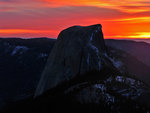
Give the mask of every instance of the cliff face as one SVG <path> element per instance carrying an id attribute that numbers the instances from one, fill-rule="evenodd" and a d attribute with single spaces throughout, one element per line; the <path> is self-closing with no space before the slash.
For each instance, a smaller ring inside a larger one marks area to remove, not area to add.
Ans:
<path id="1" fill-rule="evenodd" d="M 96 25 L 88 26 L 87 27 L 75 26 L 69 28 L 62 31 L 59 35 L 55 45 L 54 46 L 48 59 L 47 64 L 40 80 L 36 91 L 35 96 L 37 96 L 43 93 L 44 91 L 54 87 L 60 83 L 69 80 L 77 75 L 80 75 L 92 70 L 97 70 L 97 71 L 101 70 L 103 66 L 109 62 L 105 56 L 106 56 L 106 51 L 102 30 L 102 26 L 99 24 Z"/>

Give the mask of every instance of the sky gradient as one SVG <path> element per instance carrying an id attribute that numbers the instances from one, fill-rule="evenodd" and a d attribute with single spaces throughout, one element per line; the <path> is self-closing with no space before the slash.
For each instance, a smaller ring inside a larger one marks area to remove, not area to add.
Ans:
<path id="1" fill-rule="evenodd" d="M 85 26 L 95 24 L 102 24 L 104 36 L 104 38 L 150 38 L 150 0 L 77 0 L 21 0 L 0 0 L 0 37 L 20 37 L 27 38 L 38 37 L 42 37 L 57 38 L 60 31 L 68 27 L 75 25 L 81 25 Z"/>

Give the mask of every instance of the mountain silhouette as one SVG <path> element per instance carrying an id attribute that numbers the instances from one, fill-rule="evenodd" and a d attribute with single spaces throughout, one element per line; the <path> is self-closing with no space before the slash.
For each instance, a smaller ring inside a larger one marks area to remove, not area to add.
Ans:
<path id="1" fill-rule="evenodd" d="M 111 45 L 106 39 L 106 45 L 103 36 L 102 27 L 99 23 L 95 25 L 87 26 L 73 26 L 61 31 L 56 41 L 54 40 L 49 41 L 48 38 L 38 49 L 43 50 L 38 53 L 38 56 L 33 58 L 32 60 L 38 59 L 35 65 L 36 67 L 39 60 L 39 55 L 41 59 L 48 59 L 43 61 L 46 65 L 39 68 L 35 68 L 37 72 L 38 77 L 31 73 L 29 75 L 39 81 L 37 86 L 36 91 L 32 89 L 35 93 L 32 92 L 28 99 L 25 98 L 16 102 L 5 107 L 2 112 L 7 113 L 13 112 L 18 113 L 22 112 L 23 113 L 46 113 L 53 112 L 51 113 L 64 112 L 84 112 L 89 113 L 93 112 L 96 113 L 103 112 L 101 113 L 120 112 L 122 113 L 127 112 L 137 112 L 135 113 L 148 112 L 150 109 L 149 100 L 150 100 L 149 96 L 150 92 L 148 83 L 149 79 L 145 79 L 149 74 L 149 70 L 150 68 L 137 57 L 132 55 L 132 53 L 128 52 L 118 48 L 121 46 Z M 10 57 L 15 57 L 19 55 L 24 56 L 22 53 L 28 52 L 27 48 L 30 46 L 16 44 L 10 52 Z M 42 44 L 42 39 L 34 39 L 38 41 L 37 45 Z M 39 70 L 44 70 L 41 74 L 41 78 L 39 78 Z M 45 57 L 41 57 L 41 53 L 44 52 L 47 56 Z M 30 61 L 30 65 L 34 62 Z M 30 81 L 34 83 L 34 79 Z M 144 79 L 139 78 L 143 76 Z M 124 43 L 130 43 L 129 41 Z M 26 78 L 30 80 L 30 77 Z M 44 49 L 41 48 L 43 45 Z M 31 49 L 33 47 L 30 45 Z M 49 51 L 51 53 L 48 55 Z M 24 58 L 23 61 L 27 58 Z"/>

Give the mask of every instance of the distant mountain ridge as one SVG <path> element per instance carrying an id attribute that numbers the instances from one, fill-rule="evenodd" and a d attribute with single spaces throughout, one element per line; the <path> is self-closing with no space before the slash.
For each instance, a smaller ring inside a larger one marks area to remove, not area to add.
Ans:
<path id="1" fill-rule="evenodd" d="M 126 52 L 132 55 L 133 56 L 137 57 L 137 58 L 145 64 L 149 66 L 150 66 L 150 54 L 148 52 L 150 49 L 150 44 L 143 42 L 139 42 L 124 40 L 117 40 L 109 39 L 111 40 L 107 39 L 109 40 L 105 40 L 107 46 L 111 46 L 112 47 Z"/>
<path id="2" fill-rule="evenodd" d="M 150 44 L 150 39 L 127 39 L 126 40 L 130 40 L 138 42 L 145 42 Z M 126 39 L 124 39 L 122 39 L 124 40 Z"/>
<path id="3" fill-rule="evenodd" d="M 116 49 L 119 51 L 122 51 L 122 53 L 124 52 L 128 54 L 130 54 L 125 57 L 122 58 L 124 59 L 126 63 L 126 67 L 127 67 L 129 72 L 136 76 L 138 78 L 144 81 L 150 86 L 150 75 L 149 77 L 150 73 L 150 69 L 149 71 L 150 65 L 150 55 L 148 51 L 150 51 L 150 44 L 143 42 L 139 42 L 124 40 L 118 40 L 108 39 L 110 40 L 105 40 L 107 46 L 111 48 Z M 129 56 L 133 57 L 132 60 L 127 56 Z"/>
<path id="4" fill-rule="evenodd" d="M 20 100 L 28 97 L 32 95 L 33 95 L 42 71 L 50 51 L 53 46 L 55 42 L 55 40 L 43 38 L 39 39 L 27 39 L 9 38 L 0 38 L 0 90 L 0 108 L 17 100 Z"/>

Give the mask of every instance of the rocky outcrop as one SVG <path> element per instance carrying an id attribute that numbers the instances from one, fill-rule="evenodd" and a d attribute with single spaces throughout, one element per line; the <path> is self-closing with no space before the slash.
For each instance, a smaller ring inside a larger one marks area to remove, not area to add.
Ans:
<path id="1" fill-rule="evenodd" d="M 77 75 L 81 75 L 89 71 L 94 70 L 101 70 L 103 66 L 107 63 L 106 58 L 106 49 L 103 36 L 102 30 L 102 26 L 99 24 L 90 26 L 85 27 L 79 26 L 74 26 L 64 30 L 60 33 L 56 42 L 56 43 L 53 48 L 48 59 L 47 64 L 44 70 L 36 90 L 35 96 L 37 96 L 41 94 L 45 91 L 52 88 L 65 81 L 69 80 L 73 78 Z"/>

